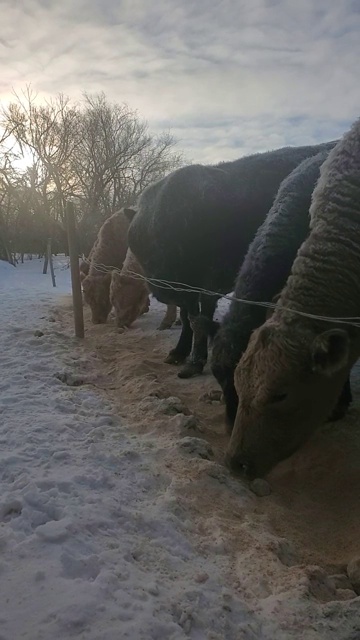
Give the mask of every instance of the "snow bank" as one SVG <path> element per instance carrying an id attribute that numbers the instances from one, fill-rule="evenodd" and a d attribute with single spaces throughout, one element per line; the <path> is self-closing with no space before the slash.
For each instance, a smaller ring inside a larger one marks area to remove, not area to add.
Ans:
<path id="1" fill-rule="evenodd" d="M 6 261 L 0 260 L 0 281 L 1 283 L 1 279 L 5 277 L 10 271 L 14 270 L 15 267 Z"/>
<path id="2" fill-rule="evenodd" d="M 84 368 L 90 372 L 97 362 L 83 361 L 77 342 L 60 333 L 58 323 L 48 308 L 57 294 L 70 291 L 69 270 L 64 269 L 64 259 L 54 262 L 58 288 L 52 289 L 50 277 L 41 275 L 42 261 L 34 260 L 6 271 L 6 282 L 2 282 L 6 295 L 0 332 L 2 359 L 0 390 L 1 440 L 0 459 L 0 536 L 1 564 L 0 601 L 2 638 L 64 639 L 75 635 L 94 640 L 188 638 L 193 629 L 202 629 L 200 637 L 221 637 L 227 628 L 231 638 L 251 622 L 245 603 L 224 617 L 224 588 L 210 564 L 206 565 L 193 548 L 182 519 L 167 509 L 163 501 L 172 478 L 158 475 L 152 465 L 152 450 L 137 439 L 128 437 L 119 418 L 113 414 L 111 406 L 88 386 L 69 386 L 64 371 Z M 205 586 L 200 584 L 205 570 L 209 576 Z M 36 338 L 33 331 L 44 332 Z"/>

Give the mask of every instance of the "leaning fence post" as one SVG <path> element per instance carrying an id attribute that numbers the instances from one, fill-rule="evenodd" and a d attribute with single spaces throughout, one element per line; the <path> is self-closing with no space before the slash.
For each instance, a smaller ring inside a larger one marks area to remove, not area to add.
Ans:
<path id="1" fill-rule="evenodd" d="M 47 254 L 48 262 L 50 267 L 50 271 L 52 280 L 53 287 L 56 287 L 55 277 L 52 258 L 51 242 L 51 238 L 49 238 L 47 242 Z"/>
<path id="2" fill-rule="evenodd" d="M 73 302 L 75 333 L 77 338 L 84 338 L 84 325 L 83 310 L 81 286 L 78 253 L 77 248 L 75 222 L 74 209 L 73 204 L 68 202 L 66 208 L 67 233 L 70 261 Z"/>

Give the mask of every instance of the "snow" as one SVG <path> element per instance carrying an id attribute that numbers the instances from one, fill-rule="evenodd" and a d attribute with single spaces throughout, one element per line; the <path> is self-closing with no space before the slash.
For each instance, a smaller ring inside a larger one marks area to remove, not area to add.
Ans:
<path id="1" fill-rule="evenodd" d="M 215 511 L 209 511 L 207 523 L 213 534 L 201 546 L 196 531 L 197 520 L 180 504 L 172 470 L 159 465 L 156 436 L 141 437 L 119 413 L 107 396 L 90 383 L 96 366 L 96 356 L 84 351 L 79 341 L 62 330 L 55 309 L 70 292 L 70 275 L 65 257 L 55 257 L 56 288 L 52 288 L 50 275 L 42 275 L 42 260 L 34 259 L 14 267 L 0 261 L 0 577 L 0 640 L 65 640 L 75 637 L 90 640 L 204 640 L 223 640 L 350 639 L 349 631 L 359 629 L 359 616 L 349 603 L 340 603 L 345 609 L 313 610 L 309 629 L 299 624 L 309 603 L 306 587 L 293 572 L 293 585 L 276 597 L 264 592 L 264 577 L 248 558 L 250 550 L 245 549 L 237 571 L 256 598 L 252 600 L 239 594 L 229 577 L 233 568 L 227 557 L 228 542 L 217 524 Z M 253 511 L 257 499 L 238 485 L 234 501 L 237 513 Z M 208 483 L 222 477 L 221 466 L 202 458 Z M 187 456 L 197 454 L 195 438 L 184 437 L 179 443 Z M 286 609 L 291 636 L 281 616 Z M 77 375 L 89 383 L 77 386 Z M 211 449 L 205 447 L 204 458 L 211 458 Z M 333 616 L 343 615 L 340 627 Z"/>
<path id="2" fill-rule="evenodd" d="M 64 385 L 55 375 L 78 358 L 76 340 L 64 339 L 54 321 L 44 328 L 44 316 L 59 295 L 70 292 L 69 270 L 64 270 L 64 259 L 55 259 L 56 289 L 52 288 L 49 275 L 42 275 L 42 263 L 38 260 L 28 261 L 16 268 L 0 263 L 1 327 L 0 335 L 2 358 L 0 393 L 1 438 L 0 565 L 1 639 L 62 639 L 75 636 L 97 640 L 187 638 L 193 624 L 193 610 L 197 609 L 198 627 L 207 629 L 209 639 L 226 630 L 222 606 L 222 586 L 210 565 L 205 567 L 210 576 L 205 587 L 194 580 L 204 571 L 203 561 L 195 552 L 180 518 L 164 509 L 163 498 L 170 480 L 159 476 L 151 463 L 151 454 L 136 440 L 125 436 L 121 423 L 104 399 L 91 391 Z M 247 626 L 249 617 L 243 605 L 227 617 L 226 628 L 235 630 Z M 34 337 L 34 329 L 44 330 L 44 337 Z"/>

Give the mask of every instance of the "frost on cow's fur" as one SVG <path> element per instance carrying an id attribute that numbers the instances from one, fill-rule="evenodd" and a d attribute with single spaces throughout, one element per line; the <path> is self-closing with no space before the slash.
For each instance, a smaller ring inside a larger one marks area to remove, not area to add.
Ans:
<path id="1" fill-rule="evenodd" d="M 183 324 L 180 339 L 166 359 L 166 363 L 177 364 L 185 361 L 191 353 L 190 360 L 179 373 L 179 377 L 188 377 L 201 373 L 207 360 L 209 331 L 217 303 L 216 298 L 173 287 L 164 288 L 155 283 L 155 279 L 182 283 L 191 288 L 195 287 L 223 293 L 232 292 L 235 278 L 248 246 L 272 205 L 274 198 L 283 179 L 303 160 L 336 145 L 332 142 L 298 147 L 288 147 L 242 157 L 236 160 L 215 165 L 191 165 L 180 168 L 145 189 L 138 200 L 136 213 L 129 228 L 129 245 L 142 264 L 147 277 L 152 279 L 151 291 L 159 301 L 170 304 L 177 304 L 181 309 Z M 200 321 L 194 320 L 200 315 Z"/>
<path id="2" fill-rule="evenodd" d="M 97 237 L 86 259 L 80 261 L 79 267 L 80 273 L 80 277 L 81 283 L 89 273 L 91 261 L 96 247 L 97 245 L 98 239 Z"/>
<path id="3" fill-rule="evenodd" d="M 120 327 L 128 327 L 141 315 L 148 312 L 150 306 L 149 291 L 145 281 L 142 277 L 144 274 L 142 267 L 132 251 L 128 249 L 124 263 L 121 272 L 113 271 L 110 288 L 110 301 L 115 311 L 116 324 Z M 176 320 L 176 305 L 167 305 L 167 311 L 160 325 L 160 329 L 170 328 Z M 135 274 L 139 274 L 138 279 Z"/>
<path id="4" fill-rule="evenodd" d="M 94 323 L 105 323 L 111 309 L 110 296 L 109 298 L 110 290 L 111 273 L 112 268 L 121 268 L 125 258 L 127 250 L 127 234 L 129 222 L 121 209 L 106 220 L 99 231 L 98 236 L 90 253 L 91 259 L 89 271 L 88 275 L 82 280 L 82 284 L 85 301 L 89 304 L 92 314 L 92 319 Z M 106 268 L 110 272 L 106 274 L 102 273 Z M 103 265 L 103 269 L 99 269 L 97 265 Z"/>
<path id="5" fill-rule="evenodd" d="M 115 312 L 116 323 L 120 327 L 128 327 L 142 314 L 148 312 L 150 304 L 149 296 L 149 292 L 145 282 L 142 278 L 136 278 L 134 274 L 143 275 L 143 271 L 138 261 L 129 248 L 124 262 L 121 272 L 113 271 L 110 286 L 110 300 Z"/>
<path id="6" fill-rule="evenodd" d="M 301 315 L 297 312 L 330 318 L 355 317 L 360 316 L 360 120 L 357 120 L 349 131 L 330 153 L 321 170 L 321 176 L 312 196 L 310 235 L 300 248 L 287 281 L 271 318 L 251 335 L 248 347 L 235 372 L 235 384 L 240 400 L 234 428 L 227 454 L 228 463 L 234 468 L 247 468 L 251 474 L 264 474 L 280 460 L 287 457 L 302 445 L 319 425 L 326 420 L 334 408 L 351 369 L 360 354 L 360 337 L 358 328 L 337 322 L 330 322 Z"/>
<path id="7" fill-rule="evenodd" d="M 249 247 L 235 284 L 235 297 L 240 299 L 269 302 L 279 293 L 285 284 L 298 249 L 309 233 L 309 210 L 312 192 L 320 174 L 320 168 L 328 155 L 328 151 L 323 151 L 314 157 L 308 158 L 299 164 L 281 184 L 273 205 Z M 232 428 L 235 418 L 238 401 L 234 385 L 234 370 L 247 346 L 252 331 L 266 320 L 266 308 L 233 301 L 222 322 L 214 341 L 211 364 L 213 373 L 223 390 L 228 426 Z"/>

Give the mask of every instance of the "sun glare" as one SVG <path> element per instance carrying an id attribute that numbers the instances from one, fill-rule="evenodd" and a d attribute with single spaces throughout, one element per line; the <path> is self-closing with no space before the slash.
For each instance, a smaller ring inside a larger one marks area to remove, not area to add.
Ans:
<path id="1" fill-rule="evenodd" d="M 30 167 L 33 165 L 33 157 L 31 153 L 24 149 L 23 152 L 19 149 L 15 151 L 17 155 L 16 159 L 12 163 L 13 167 L 20 172 L 23 173 Z"/>
<path id="2" fill-rule="evenodd" d="M 25 148 L 21 149 L 21 148 L 17 143 L 13 136 L 8 137 L 3 144 L 3 150 L 11 153 L 11 164 L 14 169 L 20 173 L 24 173 L 28 168 L 32 166 L 34 161 L 33 156 L 29 150 Z"/>

